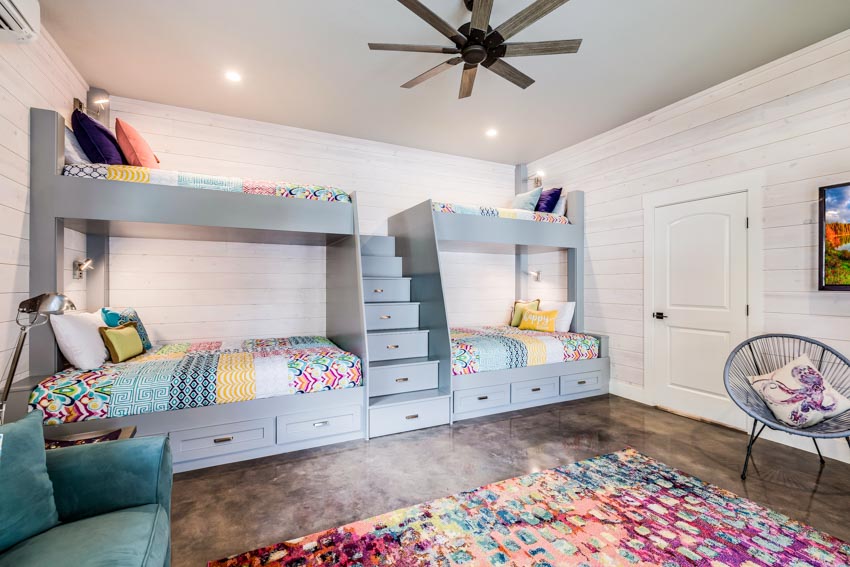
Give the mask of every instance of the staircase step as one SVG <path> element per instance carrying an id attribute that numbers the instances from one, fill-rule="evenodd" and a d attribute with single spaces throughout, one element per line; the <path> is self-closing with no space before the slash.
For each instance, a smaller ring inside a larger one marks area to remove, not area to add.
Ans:
<path id="1" fill-rule="evenodd" d="M 402 276 L 402 258 L 398 257 L 384 256 L 362 256 L 361 261 L 363 277 L 398 277 Z"/>
<path id="2" fill-rule="evenodd" d="M 387 236 L 361 235 L 361 255 L 366 256 L 392 257 L 396 255 L 395 248 L 395 237 Z"/>

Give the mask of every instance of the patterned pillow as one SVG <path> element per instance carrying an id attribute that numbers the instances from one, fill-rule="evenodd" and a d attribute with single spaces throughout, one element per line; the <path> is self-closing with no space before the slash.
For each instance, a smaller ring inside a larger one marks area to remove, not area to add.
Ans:
<path id="1" fill-rule="evenodd" d="M 539 309 L 540 303 L 540 299 L 525 301 L 515 301 L 512 313 L 510 325 L 517 328 L 521 323 L 523 314 L 526 309 L 530 309 L 535 310 Z"/>
<path id="2" fill-rule="evenodd" d="M 530 330 L 546 332 L 554 332 L 556 319 L 558 315 L 558 310 L 544 311 L 526 309 L 523 313 L 519 328 L 521 330 Z"/>
<path id="3" fill-rule="evenodd" d="M 778 370 L 764 375 L 748 377 L 754 389 L 765 402 L 778 420 L 792 427 L 810 427 L 824 420 L 850 410 L 850 401 L 834 389 L 815 367 L 808 357 L 804 354 Z"/>
<path id="4" fill-rule="evenodd" d="M 127 308 L 120 312 L 111 308 L 101 308 L 101 316 L 108 327 L 116 327 L 129 322 L 135 322 L 137 331 L 145 351 L 151 349 L 152 345 L 149 336 L 136 311 L 132 308 Z"/>

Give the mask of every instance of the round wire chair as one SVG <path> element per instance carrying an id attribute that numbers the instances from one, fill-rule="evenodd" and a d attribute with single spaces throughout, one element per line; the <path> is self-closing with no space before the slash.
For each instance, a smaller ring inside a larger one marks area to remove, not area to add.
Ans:
<path id="1" fill-rule="evenodd" d="M 817 438 L 845 438 L 850 447 L 850 410 L 809 427 L 796 428 L 778 421 L 769 408 L 751 385 L 748 377 L 766 374 L 781 368 L 799 356 L 806 354 L 819 371 L 834 389 L 846 397 L 850 397 L 850 360 L 821 342 L 801 336 L 786 334 L 767 334 L 748 339 L 734 349 L 727 360 L 724 371 L 724 383 L 727 391 L 734 403 L 754 419 L 741 478 L 745 479 L 754 444 L 766 427 L 794 435 L 810 437 L 814 442 L 821 464 L 825 463 L 817 442 Z M 759 422 L 762 427 L 757 429 Z"/>

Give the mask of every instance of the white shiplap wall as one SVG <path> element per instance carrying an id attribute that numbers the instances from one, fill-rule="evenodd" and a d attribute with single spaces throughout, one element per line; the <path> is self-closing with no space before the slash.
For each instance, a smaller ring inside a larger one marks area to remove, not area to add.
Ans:
<path id="1" fill-rule="evenodd" d="M 88 86 L 46 31 L 36 42 L 21 45 L 6 43 L 0 44 L 0 371 L 4 371 L 17 337 L 17 328 L 14 322 L 17 305 L 29 296 L 29 108 L 34 107 L 55 109 L 68 118 L 74 96 L 84 101 Z M 66 285 L 70 280 L 70 263 L 84 251 L 84 239 L 80 234 L 66 231 Z M 70 296 L 81 310 L 85 308 L 84 280 L 69 288 Z M 28 367 L 28 358 L 25 353 L 18 368 L 18 376 L 24 375 Z"/>
<path id="2" fill-rule="evenodd" d="M 362 234 L 386 234 L 388 216 L 428 199 L 502 205 L 514 194 L 514 166 L 506 165 L 118 97 L 112 97 L 112 114 L 134 125 L 150 143 L 165 169 L 263 179 L 332 185 L 357 193 Z M 111 297 L 114 306 L 135 306 L 157 340 L 167 341 L 214 337 L 324 332 L 324 258 L 322 249 L 306 247 L 160 241 L 112 238 Z M 503 322 L 514 295 L 513 256 L 449 254 L 445 264 L 449 309 L 453 324 L 482 324 Z"/>

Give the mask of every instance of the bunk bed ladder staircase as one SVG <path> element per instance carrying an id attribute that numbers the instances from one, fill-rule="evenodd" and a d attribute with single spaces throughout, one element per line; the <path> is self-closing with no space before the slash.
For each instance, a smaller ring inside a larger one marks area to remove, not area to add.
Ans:
<path id="1" fill-rule="evenodd" d="M 387 236 L 362 236 L 361 251 L 369 365 L 368 373 L 369 421 L 369 438 L 445 424 L 450 422 L 450 405 L 449 392 L 439 388 L 438 370 L 439 361 L 429 357 L 429 330 L 420 328 L 420 303 L 411 301 L 411 278 L 402 275 L 402 258 L 396 255 L 395 237 Z"/>

